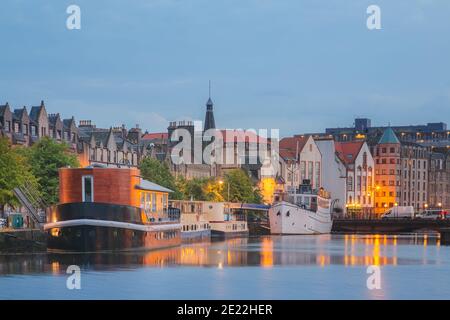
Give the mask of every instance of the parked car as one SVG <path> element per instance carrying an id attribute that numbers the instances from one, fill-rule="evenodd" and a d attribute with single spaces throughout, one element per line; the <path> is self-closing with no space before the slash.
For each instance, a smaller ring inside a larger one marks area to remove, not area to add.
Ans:
<path id="1" fill-rule="evenodd" d="M 0 228 L 6 228 L 7 226 L 7 219 L 3 218 L 0 218 Z"/>
<path id="2" fill-rule="evenodd" d="M 413 219 L 414 217 L 414 210 L 413 206 L 395 206 L 386 211 L 381 217 L 383 219 Z"/>
<path id="3" fill-rule="evenodd" d="M 435 220 L 446 219 L 447 217 L 447 211 L 440 209 L 428 209 L 421 213 L 416 216 L 417 219 L 422 219 Z"/>

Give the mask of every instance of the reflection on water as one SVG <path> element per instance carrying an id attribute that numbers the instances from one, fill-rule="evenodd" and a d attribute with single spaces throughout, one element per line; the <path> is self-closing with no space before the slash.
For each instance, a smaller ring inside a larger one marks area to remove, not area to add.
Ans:
<path id="1" fill-rule="evenodd" d="M 361 266 L 375 265 L 384 266 L 434 264 L 439 263 L 434 255 L 428 257 L 429 250 L 438 250 L 440 246 L 439 236 L 435 234 L 414 234 L 410 235 L 332 235 L 310 236 L 270 236 L 232 239 L 220 242 L 186 244 L 180 247 L 150 252 L 145 252 L 74 254 L 49 253 L 28 255 L 0 255 L 0 274 L 32 274 L 36 273 L 59 274 L 64 273 L 68 265 L 77 265 L 86 270 L 110 270 L 133 269 L 146 266 L 157 267 L 195 266 L 220 268 L 246 266 L 258 266 L 264 268 L 271 268 L 275 266 L 292 266 L 313 265 L 324 267 L 328 265 Z"/>

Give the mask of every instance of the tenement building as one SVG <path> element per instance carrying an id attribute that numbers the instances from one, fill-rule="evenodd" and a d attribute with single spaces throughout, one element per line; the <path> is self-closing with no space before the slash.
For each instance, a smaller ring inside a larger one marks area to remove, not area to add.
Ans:
<path id="1" fill-rule="evenodd" d="M 429 123 L 422 125 L 389 126 L 396 134 L 400 140 L 419 144 L 424 146 L 445 147 L 450 146 L 450 131 L 447 127 L 447 123 L 439 122 L 437 123 Z M 366 138 L 370 140 L 375 137 L 379 138 L 383 133 L 387 127 L 380 126 L 376 127 L 371 127 L 371 120 L 366 118 L 356 118 L 353 127 L 333 128 L 328 128 L 325 130 L 325 134 L 317 134 L 323 136 L 331 136 L 338 141 L 349 141 Z"/>
<path id="2" fill-rule="evenodd" d="M 43 137 L 50 137 L 62 142 L 67 142 L 73 151 L 78 151 L 78 130 L 76 126 L 74 118 L 61 120 L 60 114 L 48 114 L 43 100 L 39 106 L 32 106 L 28 114 L 26 106 L 12 110 L 7 102 L 5 105 L 0 105 L 0 130 L 3 137 L 8 137 L 13 145 L 30 146 Z"/>
<path id="3" fill-rule="evenodd" d="M 428 148 L 416 143 L 400 140 L 392 128 L 388 127 L 384 132 L 378 142 L 372 145 L 372 153 L 375 160 L 375 212 L 382 213 L 393 206 L 412 206 L 418 211 L 426 207 L 428 198 L 428 166 L 429 152 Z"/>
<path id="4" fill-rule="evenodd" d="M 142 133 L 138 127 L 128 130 L 124 126 L 111 128 L 107 129 L 103 128 L 98 128 L 93 124 L 91 120 L 81 120 L 78 127 L 79 132 L 80 148 L 80 163 L 83 165 L 104 165 L 110 167 L 114 167 L 127 166 L 134 167 L 138 166 L 141 159 L 146 152 L 141 140 Z"/>
<path id="5" fill-rule="evenodd" d="M 448 148 L 442 148 L 440 149 L 434 149 L 430 156 L 430 166 L 428 178 L 428 208 L 439 208 L 450 209 L 450 154 Z"/>

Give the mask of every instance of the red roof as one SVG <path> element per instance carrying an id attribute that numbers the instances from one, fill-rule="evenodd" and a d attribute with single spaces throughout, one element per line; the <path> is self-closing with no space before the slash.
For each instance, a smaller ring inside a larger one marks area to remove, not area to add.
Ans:
<path id="1" fill-rule="evenodd" d="M 143 135 L 142 139 L 145 140 L 151 140 L 158 139 L 167 140 L 168 138 L 168 134 L 167 132 L 165 133 L 148 133 Z"/>
<path id="2" fill-rule="evenodd" d="M 353 164 L 360 151 L 364 143 L 364 141 L 345 142 L 337 142 L 336 140 L 335 145 L 335 149 L 337 154 L 342 161 L 346 164 Z"/>
<path id="3" fill-rule="evenodd" d="M 269 142 L 266 138 L 259 136 L 254 132 L 250 130 L 239 130 L 231 129 L 233 130 L 226 129 L 228 130 L 220 130 L 221 134 L 222 134 L 223 140 L 226 143 L 244 143 L 246 142 L 251 143 L 268 144 Z"/>
<path id="4" fill-rule="evenodd" d="M 292 137 L 289 137 L 281 139 L 279 145 L 279 150 L 280 156 L 284 158 L 285 159 L 296 159 L 297 157 L 297 153 L 300 153 L 303 149 L 307 142 L 309 138 L 309 136 L 296 136 Z"/>

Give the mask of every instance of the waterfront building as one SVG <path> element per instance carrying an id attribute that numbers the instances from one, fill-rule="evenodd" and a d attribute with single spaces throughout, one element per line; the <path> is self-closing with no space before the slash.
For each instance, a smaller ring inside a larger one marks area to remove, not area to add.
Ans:
<path id="1" fill-rule="evenodd" d="M 442 122 L 438 122 L 436 123 L 430 123 L 419 125 L 389 126 L 394 131 L 401 141 L 416 143 L 425 146 L 442 147 L 446 147 L 450 145 L 450 131 L 447 127 L 447 124 Z M 383 126 L 371 127 L 371 120 L 366 118 L 356 118 L 353 127 L 333 128 L 327 128 L 324 133 L 316 135 L 325 136 L 331 136 L 338 141 L 351 141 L 361 139 L 379 139 L 387 127 L 387 126 Z"/>
<path id="2" fill-rule="evenodd" d="M 322 173 L 323 177 L 322 182 L 322 186 L 330 193 L 333 200 L 336 200 L 334 214 L 338 216 L 347 214 L 347 168 L 346 164 L 336 152 L 336 142 L 331 138 L 317 138 L 315 141 L 322 155 Z"/>
<path id="3" fill-rule="evenodd" d="M 375 182 L 376 186 L 375 195 L 375 209 L 376 213 L 382 213 L 389 208 L 396 206 L 412 206 L 417 210 L 423 209 L 427 203 L 428 183 L 428 148 L 419 144 L 400 140 L 392 128 L 388 127 L 384 132 L 379 141 L 371 146 L 373 156 L 375 160 Z"/>
<path id="4" fill-rule="evenodd" d="M 317 139 L 316 142 L 322 155 L 322 159 L 323 175 L 322 184 L 325 189 L 331 193 L 332 199 L 338 199 L 336 207 L 345 214 L 364 215 L 372 213 L 374 209 L 375 175 L 375 164 L 368 145 L 365 141 L 341 142 L 335 141 L 331 138 L 325 138 L 323 139 Z"/>
<path id="5" fill-rule="evenodd" d="M 303 184 L 304 180 L 308 180 L 314 190 L 318 190 L 322 185 L 322 156 L 320 151 L 312 136 L 308 135 L 294 135 L 296 136 L 282 138 L 279 143 L 280 167 L 280 174 L 285 186 L 285 191 L 294 190 L 299 187 L 300 184 Z"/>
<path id="6" fill-rule="evenodd" d="M 450 209 L 450 152 L 446 147 L 441 149 L 435 149 L 430 155 L 430 165 L 428 177 L 428 199 L 427 208 L 439 208 Z"/>

